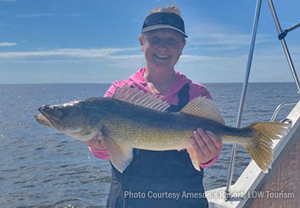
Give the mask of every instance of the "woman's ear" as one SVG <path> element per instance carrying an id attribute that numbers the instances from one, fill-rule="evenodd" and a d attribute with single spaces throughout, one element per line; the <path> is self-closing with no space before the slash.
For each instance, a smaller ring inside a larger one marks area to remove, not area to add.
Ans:
<path id="1" fill-rule="evenodd" d="M 185 46 L 186 44 L 186 39 L 184 38 L 183 42 L 182 51 Z"/>
<path id="2" fill-rule="evenodd" d="M 183 48 L 185 47 L 186 43 L 186 39 L 184 38 L 181 48 L 180 56 L 181 55 L 182 55 Z"/>
<path id="3" fill-rule="evenodd" d="M 140 44 L 141 48 L 141 51 L 144 51 L 144 47 L 142 35 L 140 35 L 138 39 L 139 39 Z"/>

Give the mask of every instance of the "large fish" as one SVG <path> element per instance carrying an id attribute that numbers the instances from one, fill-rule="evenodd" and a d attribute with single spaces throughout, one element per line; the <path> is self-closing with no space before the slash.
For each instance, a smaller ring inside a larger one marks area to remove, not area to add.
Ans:
<path id="1" fill-rule="evenodd" d="M 283 123 L 274 122 L 268 123 L 256 123 L 240 129 L 226 126 L 218 109 L 213 101 L 204 97 L 198 97 L 189 102 L 179 113 L 170 113 L 165 111 L 170 105 L 153 95 L 127 85 L 117 90 L 113 98 L 91 98 L 79 101 L 75 101 L 60 105 L 45 105 L 39 108 L 40 114 L 35 116 L 38 122 L 42 124 L 56 129 L 62 133 L 83 141 L 91 140 L 97 134 L 103 134 L 109 153 L 112 164 L 122 173 L 131 162 L 133 155 L 133 148 L 158 151 L 175 150 L 180 150 L 187 149 L 191 158 L 192 163 L 197 170 L 200 170 L 196 152 L 189 142 L 192 132 L 199 127 L 206 131 L 211 131 L 221 138 L 224 143 L 237 143 L 242 145 L 250 154 L 260 168 L 266 173 L 271 164 L 273 156 L 272 147 L 272 139 L 279 139 L 287 133 L 288 129 L 288 125 Z"/>

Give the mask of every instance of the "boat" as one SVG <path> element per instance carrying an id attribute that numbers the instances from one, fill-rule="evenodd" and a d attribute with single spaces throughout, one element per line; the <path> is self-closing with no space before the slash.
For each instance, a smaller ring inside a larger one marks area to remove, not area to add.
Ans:
<path id="1" fill-rule="evenodd" d="M 294 107 L 287 117 L 280 122 L 290 123 L 290 129 L 288 134 L 280 140 L 273 141 L 273 152 L 274 156 L 273 160 L 272 169 L 267 173 L 262 172 L 253 160 L 249 164 L 233 185 L 232 182 L 236 152 L 236 145 L 233 145 L 230 165 L 228 173 L 227 186 L 206 191 L 205 194 L 209 202 L 209 208 L 270 208 L 289 207 L 291 208 L 300 207 L 300 100 L 280 104 L 275 110 L 273 115 L 270 121 L 274 121 L 282 108 L 293 105 Z M 237 122 L 237 127 L 240 127 L 245 99 L 251 67 L 261 7 L 262 0 L 257 0 L 255 15 L 253 23 L 252 36 L 245 78 L 243 85 Z M 267 0 L 273 17 L 278 34 L 279 41 L 280 40 L 287 59 L 288 64 L 298 91 L 298 95 L 300 95 L 300 87 L 298 77 L 289 52 L 285 39 L 288 33 L 297 28 L 300 27 L 300 23 L 294 25 L 286 30 L 282 30 L 279 21 L 274 5 L 272 0 Z"/>

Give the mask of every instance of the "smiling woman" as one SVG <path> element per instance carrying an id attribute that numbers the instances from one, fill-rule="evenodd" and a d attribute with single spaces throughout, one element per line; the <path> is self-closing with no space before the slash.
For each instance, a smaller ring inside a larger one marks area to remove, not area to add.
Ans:
<path id="1" fill-rule="evenodd" d="M 222 148 L 222 144 L 221 139 L 211 132 L 206 132 L 199 128 L 195 128 L 190 138 L 182 138 L 189 141 L 191 145 L 188 150 L 154 151 L 139 149 L 134 149 L 132 162 L 125 170 L 120 172 L 117 168 L 112 165 L 112 182 L 107 207 L 111 208 L 128 207 L 136 208 L 141 207 L 199 207 L 204 208 L 208 206 L 206 198 L 182 198 L 178 199 L 170 198 L 159 199 L 150 197 L 147 193 L 159 193 L 163 192 L 174 193 L 180 193 L 184 192 L 195 193 L 204 193 L 203 182 L 203 169 L 211 166 L 217 160 Z M 156 95 L 171 105 L 165 111 L 172 112 L 178 112 L 190 101 L 194 98 L 200 96 L 212 99 L 211 95 L 203 85 L 193 82 L 183 74 L 173 68 L 178 61 L 186 44 L 186 37 L 184 22 L 180 15 L 180 9 L 174 6 L 168 6 L 165 8 L 158 8 L 152 11 L 145 19 L 142 29 L 142 33 L 139 37 L 140 45 L 146 60 L 146 67 L 139 70 L 128 79 L 114 82 L 105 94 L 105 97 L 114 97 L 117 90 L 127 84 L 131 87 L 139 89 Z M 100 133 L 85 143 L 90 146 L 90 148 L 95 157 L 102 159 L 108 159 L 110 155 L 104 142 L 109 141 Z M 140 193 L 146 193 L 144 198 L 127 197 L 126 193 L 130 193 L 134 196 Z M 197 167 L 202 169 L 200 173 L 193 167 L 190 157 L 195 159 L 195 163 Z M 159 140 L 164 139 L 153 136 L 153 140 Z"/>

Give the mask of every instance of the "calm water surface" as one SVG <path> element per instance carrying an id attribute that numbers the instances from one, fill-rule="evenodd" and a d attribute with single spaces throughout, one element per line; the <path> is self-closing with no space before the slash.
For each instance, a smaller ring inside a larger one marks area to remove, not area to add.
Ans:
<path id="1" fill-rule="evenodd" d="M 108 161 L 96 159 L 90 154 L 86 146 L 82 143 L 64 135 L 57 134 L 54 130 L 44 127 L 36 122 L 33 115 L 38 113 L 37 108 L 44 104 L 53 104 L 62 103 L 72 100 L 98 96 L 102 96 L 109 86 L 108 84 L 43 84 L 39 85 L 0 85 L 0 150 L 1 154 L 0 167 L 0 207 L 78 207 L 104 207 L 109 190 L 111 178 L 110 166 Z M 276 107 L 283 102 L 298 100 L 296 89 L 293 83 L 257 83 L 249 85 L 242 126 L 259 121 L 269 121 Z M 242 84 L 206 84 L 217 103 L 227 124 L 231 126 L 235 126 Z M 222 153 L 217 163 L 205 171 L 204 185 L 207 190 L 226 185 L 228 167 L 231 151 L 231 145 L 224 145 Z M 250 156 L 239 146 L 237 156 L 234 180 L 240 175 L 250 160 Z M 287 106 L 277 117 L 282 120 L 292 108 Z"/>

